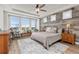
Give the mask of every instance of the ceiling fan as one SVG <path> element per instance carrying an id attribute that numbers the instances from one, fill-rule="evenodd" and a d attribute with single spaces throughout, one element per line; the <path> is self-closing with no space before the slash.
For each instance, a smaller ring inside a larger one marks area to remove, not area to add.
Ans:
<path id="1" fill-rule="evenodd" d="M 36 13 L 39 13 L 40 11 L 47 12 L 47 10 L 41 9 L 46 5 L 44 4 L 36 4 L 35 9 Z"/>

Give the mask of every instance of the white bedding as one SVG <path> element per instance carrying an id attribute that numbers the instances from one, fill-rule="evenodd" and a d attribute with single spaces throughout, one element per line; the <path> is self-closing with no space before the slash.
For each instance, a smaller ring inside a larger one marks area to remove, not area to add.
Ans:
<path id="1" fill-rule="evenodd" d="M 49 46 L 50 45 L 55 42 L 59 40 L 60 38 L 60 33 L 56 33 L 44 32 L 33 32 L 31 36 L 31 38 L 40 42 L 43 43 L 43 44 L 48 50 Z"/>

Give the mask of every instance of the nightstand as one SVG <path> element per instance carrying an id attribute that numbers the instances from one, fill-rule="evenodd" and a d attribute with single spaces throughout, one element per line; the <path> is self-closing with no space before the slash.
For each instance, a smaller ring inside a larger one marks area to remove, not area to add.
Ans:
<path id="1" fill-rule="evenodd" d="M 61 38 L 62 42 L 66 42 L 70 43 L 74 45 L 75 44 L 76 36 L 76 35 L 71 33 L 65 32 L 64 31 L 61 35 Z"/>

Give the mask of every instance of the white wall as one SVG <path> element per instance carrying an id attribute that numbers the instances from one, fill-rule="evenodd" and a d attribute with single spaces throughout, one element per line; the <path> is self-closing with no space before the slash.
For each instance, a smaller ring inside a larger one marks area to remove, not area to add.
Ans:
<path id="1" fill-rule="evenodd" d="M 4 19 L 3 21 L 4 17 L 3 14 L 4 16 L 3 9 L 2 5 L 0 5 L 0 27 L 3 31 L 4 27 L 4 23 L 3 25 L 4 21 Z"/>
<path id="2" fill-rule="evenodd" d="M 0 10 L 0 27 L 3 31 L 3 21 L 4 23 L 3 18 L 3 13 L 1 9 Z"/>
<path id="3" fill-rule="evenodd" d="M 8 17 L 8 15 L 11 15 L 9 14 L 14 15 L 25 17 L 31 18 L 35 18 L 35 16 L 33 16 L 26 14 L 18 12 L 12 10 L 13 7 L 9 5 L 0 5 L 0 28 L 3 30 L 8 30 L 9 28 L 9 21 L 10 21 Z M 16 8 L 15 5 L 14 7 Z M 17 8 L 18 8 L 18 7 L 17 6 Z"/>

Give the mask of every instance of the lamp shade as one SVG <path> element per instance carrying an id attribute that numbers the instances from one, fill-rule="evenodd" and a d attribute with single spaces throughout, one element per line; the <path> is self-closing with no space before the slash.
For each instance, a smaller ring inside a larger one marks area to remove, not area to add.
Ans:
<path id="1" fill-rule="evenodd" d="M 70 24 L 67 24 L 66 27 L 69 28 L 70 28 Z"/>

